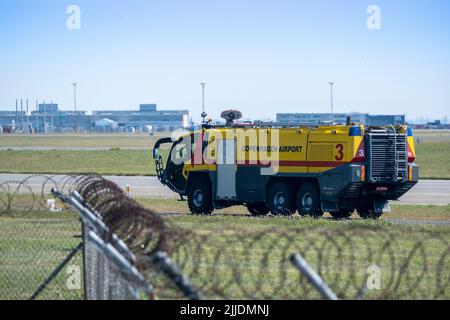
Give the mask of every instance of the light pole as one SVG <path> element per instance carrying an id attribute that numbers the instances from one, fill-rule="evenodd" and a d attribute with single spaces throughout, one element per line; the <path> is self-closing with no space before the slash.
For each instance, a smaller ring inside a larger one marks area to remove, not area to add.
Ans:
<path id="1" fill-rule="evenodd" d="M 332 123 L 334 120 L 333 103 L 333 88 L 334 82 L 329 82 L 331 95 L 331 112 L 330 119 Z"/>
<path id="2" fill-rule="evenodd" d="M 15 127 L 18 131 L 18 125 L 19 121 L 18 118 L 19 120 L 18 111 L 18 99 L 16 99 L 16 118 Z"/>
<path id="3" fill-rule="evenodd" d="M 203 83 L 200 83 L 202 87 L 202 111 L 201 118 L 202 116 L 202 121 L 205 122 L 205 119 L 207 115 L 205 111 L 205 89 L 206 83 L 202 82 Z"/>
<path id="4" fill-rule="evenodd" d="M 46 115 L 46 103 L 44 99 L 43 104 L 43 112 L 44 126 L 43 133 L 45 134 L 47 133 L 47 129 L 46 126 L 47 128 Z"/>
<path id="5" fill-rule="evenodd" d="M 29 109 L 29 102 L 27 98 L 26 100 L 26 130 L 28 131 L 30 127 L 29 124 L 29 115 L 28 117 Z"/>
<path id="6" fill-rule="evenodd" d="M 52 99 L 50 103 L 51 115 L 51 124 L 52 130 L 51 128 L 52 135 L 54 132 L 54 113 L 53 106 L 53 102 Z"/>
<path id="7" fill-rule="evenodd" d="M 74 102 L 74 111 L 76 114 L 77 108 L 76 92 L 76 89 L 77 83 L 73 83 L 72 85 L 73 85 Z"/>
<path id="8" fill-rule="evenodd" d="M 76 91 L 77 83 L 74 83 L 72 84 L 73 86 L 74 104 L 74 130 L 77 131 L 77 102 Z"/>
<path id="9" fill-rule="evenodd" d="M 20 102 L 20 128 L 22 134 L 23 132 L 23 99 L 21 99 Z"/>
<path id="10" fill-rule="evenodd" d="M 39 129 L 38 114 L 39 116 L 38 104 L 38 100 L 36 100 L 36 128 L 35 133 L 38 134 L 39 132 L 38 127 Z"/>

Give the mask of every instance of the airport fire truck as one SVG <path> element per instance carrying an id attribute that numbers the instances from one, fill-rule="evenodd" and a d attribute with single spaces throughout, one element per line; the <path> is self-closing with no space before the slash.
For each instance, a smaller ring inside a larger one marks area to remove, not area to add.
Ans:
<path id="1" fill-rule="evenodd" d="M 197 130 L 193 130 L 177 138 L 161 138 L 154 146 L 153 153 L 158 177 L 161 182 L 180 195 L 181 199 L 187 198 L 188 205 L 192 214 L 211 214 L 213 210 L 236 205 L 245 205 L 252 215 L 291 215 L 298 211 L 299 215 L 317 217 L 328 211 L 334 218 L 348 218 L 356 210 L 362 218 L 377 218 L 390 211 L 389 200 L 397 200 L 417 183 L 419 178 L 419 167 L 414 163 L 415 153 L 412 129 L 404 125 L 380 126 L 368 126 L 352 123 L 350 117 L 345 124 L 299 125 L 287 125 L 269 122 L 237 122 L 243 116 L 239 111 L 229 110 L 221 113 L 227 124 L 221 125 L 204 122 Z M 163 144 L 168 144 L 170 148 L 162 150 Z"/>

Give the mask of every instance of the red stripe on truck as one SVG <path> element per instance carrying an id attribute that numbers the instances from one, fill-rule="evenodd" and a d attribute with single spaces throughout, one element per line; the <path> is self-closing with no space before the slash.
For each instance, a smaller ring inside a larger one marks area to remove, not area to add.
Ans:
<path id="1" fill-rule="evenodd" d="M 349 162 L 341 161 L 295 161 L 284 160 L 280 161 L 270 161 L 269 163 L 258 161 L 248 161 L 242 162 L 238 161 L 237 164 L 241 166 L 252 166 L 271 167 L 269 166 L 294 167 L 337 167 L 345 164 Z"/>

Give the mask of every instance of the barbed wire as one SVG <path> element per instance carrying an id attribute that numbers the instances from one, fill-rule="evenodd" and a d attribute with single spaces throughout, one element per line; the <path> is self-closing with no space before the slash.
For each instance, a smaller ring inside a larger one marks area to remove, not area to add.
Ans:
<path id="1" fill-rule="evenodd" d="M 243 233 L 218 232 L 189 238 L 178 249 L 172 253 L 172 257 L 184 272 L 208 294 L 222 298 L 229 297 L 229 292 L 234 291 L 239 297 L 247 299 L 268 298 L 295 298 L 318 297 L 316 292 L 307 284 L 303 276 L 297 272 L 290 263 L 290 256 L 298 252 L 305 258 L 340 298 L 355 298 L 363 296 L 371 275 L 370 268 L 379 269 L 381 280 L 380 288 L 374 288 L 373 296 L 379 298 L 413 297 L 428 298 L 449 297 L 449 253 L 448 238 L 437 233 L 428 234 L 406 240 L 399 232 L 392 232 L 378 226 L 345 225 L 333 230 L 315 227 L 289 230 L 271 229 L 257 232 Z"/>
<path id="2" fill-rule="evenodd" d="M 449 297 L 448 259 L 449 248 L 448 237 L 437 232 L 428 233 L 406 238 L 403 233 L 382 226 L 354 225 L 302 228 L 271 228 L 260 231 L 244 231 L 239 229 L 211 230 L 185 230 L 163 218 L 155 212 L 144 208 L 127 196 L 121 188 L 109 181 L 97 177 L 86 181 L 78 190 L 85 201 L 100 214 L 111 230 L 124 240 L 133 252 L 142 257 L 139 267 L 159 289 L 162 296 L 174 297 L 173 286 L 158 274 L 158 269 L 146 262 L 148 255 L 158 251 L 166 251 L 180 268 L 207 297 L 224 298 L 234 297 L 247 299 L 262 298 L 294 298 L 319 297 L 290 263 L 290 256 L 295 253 L 301 253 L 341 298 L 361 298 L 367 290 L 372 270 L 379 270 L 382 281 L 379 288 L 369 293 L 379 298 L 412 297 Z"/>
<path id="3" fill-rule="evenodd" d="M 396 298 L 431 299 L 450 299 L 450 261 L 449 230 L 419 230 L 414 233 L 406 233 L 407 227 L 372 224 L 338 223 L 324 226 L 275 228 L 271 227 L 259 227 L 253 230 L 223 225 L 221 229 L 208 229 L 204 227 L 188 230 L 177 224 L 176 219 L 167 219 L 155 211 L 147 209 L 131 198 L 116 184 L 98 175 L 88 175 L 59 177 L 40 175 L 31 176 L 21 181 L 4 182 L 0 186 L 0 214 L 8 214 L 14 207 L 26 212 L 45 209 L 49 190 L 56 189 L 68 195 L 76 191 L 87 206 L 99 214 L 112 233 L 104 237 L 107 242 L 114 232 L 136 256 L 135 265 L 148 281 L 153 284 L 161 298 L 183 298 L 182 294 L 149 258 L 153 253 L 165 251 L 180 269 L 207 298 L 268 299 L 312 299 L 320 297 L 302 274 L 297 271 L 291 263 L 290 258 L 293 254 L 301 254 L 341 299 L 367 298 L 390 299 Z"/>
<path id="4" fill-rule="evenodd" d="M 10 214 L 17 212 L 27 213 L 33 211 L 48 210 L 47 200 L 51 197 L 51 189 L 57 189 L 68 194 L 76 190 L 81 182 L 99 176 L 94 174 L 78 175 L 50 175 L 36 174 L 25 177 L 21 180 L 11 180 L 0 183 L 0 216 Z M 63 203 L 59 204 L 65 209 L 68 209 Z"/>

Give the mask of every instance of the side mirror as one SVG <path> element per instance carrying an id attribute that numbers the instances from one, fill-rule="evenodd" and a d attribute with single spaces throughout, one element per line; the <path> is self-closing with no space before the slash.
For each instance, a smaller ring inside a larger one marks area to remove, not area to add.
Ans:
<path id="1" fill-rule="evenodd" d="M 159 153 L 159 148 L 162 144 L 171 143 L 172 143 L 172 139 L 170 137 L 166 137 L 166 138 L 159 139 L 155 144 L 154 148 L 153 149 L 153 157 L 155 161 L 158 157 Z"/>

